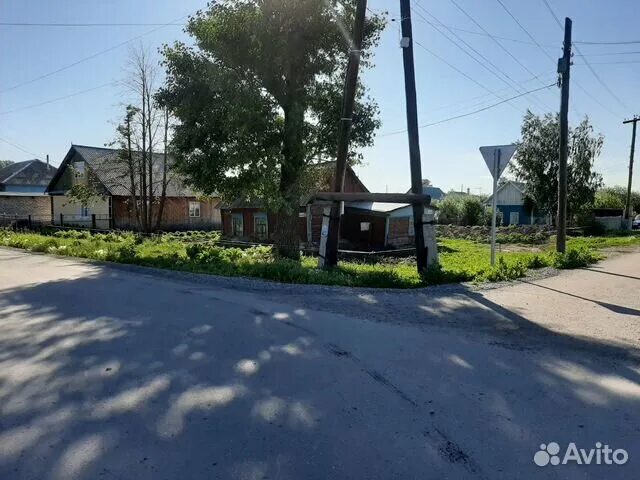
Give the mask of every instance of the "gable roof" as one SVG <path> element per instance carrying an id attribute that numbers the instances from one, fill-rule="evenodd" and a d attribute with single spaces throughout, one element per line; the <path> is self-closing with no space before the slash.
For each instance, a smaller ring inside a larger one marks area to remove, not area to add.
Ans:
<path id="1" fill-rule="evenodd" d="M 51 166 L 44 162 L 37 159 L 13 163 L 1 169 L 0 170 L 0 184 L 9 185 L 34 186 L 46 187 L 56 172 L 55 167 Z"/>
<path id="2" fill-rule="evenodd" d="M 508 180 L 501 184 L 496 191 L 496 195 L 509 186 L 515 188 L 521 192 L 523 196 L 526 195 L 526 185 L 524 182 L 520 182 L 513 180 Z M 492 202 L 493 195 L 491 195 L 485 199 L 485 204 L 490 205 Z"/>
<path id="3" fill-rule="evenodd" d="M 329 191 L 333 188 L 332 184 L 332 180 L 334 176 L 335 161 L 326 161 L 309 165 L 309 168 L 315 169 L 321 173 L 323 168 L 327 173 L 327 175 L 320 175 L 313 179 L 315 184 L 310 192 L 302 196 L 300 202 L 300 206 L 305 206 L 310 195 L 319 192 L 325 192 Z M 257 199 L 249 199 L 241 197 L 234 200 L 229 203 L 222 204 L 221 209 L 259 208 L 263 208 L 265 203 Z M 363 192 L 370 192 L 355 172 L 348 164 L 345 179 L 350 176 Z"/>
<path id="4" fill-rule="evenodd" d="M 127 167 L 120 157 L 121 150 L 117 149 L 77 145 L 72 146 L 46 190 L 48 192 L 54 191 L 54 187 L 77 154 L 87 165 L 91 172 L 104 187 L 107 193 L 113 196 L 130 196 L 132 188 Z M 185 185 L 181 177 L 173 172 L 168 176 L 166 197 L 196 197 L 197 193 Z M 163 168 L 164 153 L 153 153 L 153 166 L 154 180 L 158 185 L 157 190 L 161 188 Z M 169 156 L 168 163 L 174 163 L 173 157 Z"/>

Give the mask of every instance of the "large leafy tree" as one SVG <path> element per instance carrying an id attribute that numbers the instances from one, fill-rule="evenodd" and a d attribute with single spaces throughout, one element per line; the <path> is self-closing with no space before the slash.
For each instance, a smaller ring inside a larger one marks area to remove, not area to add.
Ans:
<path id="1" fill-rule="evenodd" d="M 175 114 L 174 146 L 179 169 L 196 188 L 206 194 L 217 193 L 228 199 L 240 196 L 263 201 L 270 210 L 277 213 L 276 240 L 280 252 L 287 255 L 298 255 L 297 227 L 300 196 L 308 186 L 306 175 L 310 164 L 334 158 L 342 103 L 342 92 L 350 42 L 348 32 L 353 22 L 355 2 L 331 0 L 223 0 L 214 3 L 190 19 L 187 28 L 195 43 L 194 48 L 178 43 L 164 48 L 167 81 L 160 98 Z M 365 87 L 359 86 L 352 136 L 351 162 L 359 161 L 357 148 L 372 144 L 374 132 L 379 125 L 377 105 L 367 96 Z M 367 21 L 362 59 L 364 68 L 370 65 L 372 47 L 377 44 L 384 20 L 374 16 Z"/>
<path id="2" fill-rule="evenodd" d="M 547 114 L 541 117 L 528 111 L 524 117 L 521 129 L 521 139 L 517 142 L 518 148 L 510 168 L 518 180 L 526 183 L 526 193 L 540 211 L 554 216 L 557 211 L 559 152 L 559 115 Z M 605 137 L 596 133 L 586 116 L 576 127 L 569 130 L 568 189 L 568 215 L 578 214 L 584 208 L 593 204 L 596 192 L 602 185 L 602 176 L 594 170 L 594 162 L 600 155 Z"/>

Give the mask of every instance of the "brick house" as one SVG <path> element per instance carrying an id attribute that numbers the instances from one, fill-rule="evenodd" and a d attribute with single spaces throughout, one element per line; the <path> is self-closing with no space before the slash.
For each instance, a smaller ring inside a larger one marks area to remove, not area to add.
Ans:
<path id="1" fill-rule="evenodd" d="M 0 215 L 9 216 L 25 217 L 30 215 L 36 220 L 44 221 L 50 219 L 51 215 L 50 201 L 45 189 L 56 172 L 56 168 L 38 159 L 13 163 L 0 170 Z"/>
<path id="2" fill-rule="evenodd" d="M 244 240 L 267 242 L 272 241 L 277 223 L 277 216 L 266 211 L 261 202 L 238 199 L 221 207 L 222 215 L 223 234 L 227 237 Z M 364 208 L 353 209 L 347 203 L 341 222 L 341 245 L 350 248 L 373 249 L 383 248 L 385 244 L 385 226 L 384 215 Z M 307 205 L 303 199 L 300 205 L 298 231 L 301 242 L 311 246 L 319 244 L 321 234 L 323 207 L 319 205 Z M 326 162 L 312 167 L 314 192 L 330 191 L 336 162 Z M 350 166 L 346 171 L 344 191 L 350 193 L 369 191 Z"/>
<path id="3" fill-rule="evenodd" d="M 53 219 L 56 224 L 91 226 L 94 221 L 96 228 L 136 229 L 137 225 L 131 204 L 131 194 L 132 188 L 127 169 L 121 159 L 119 150 L 73 144 L 46 190 L 50 197 Z M 184 184 L 181 177 L 172 172 L 168 175 L 165 204 L 160 227 L 165 230 L 200 230 L 220 228 L 221 220 L 218 198 L 203 198 Z M 72 187 L 79 184 L 92 186 L 98 195 L 96 200 L 89 205 L 81 205 L 72 201 L 67 194 Z M 159 198 L 162 188 L 163 166 L 164 154 L 154 154 L 154 192 Z"/>

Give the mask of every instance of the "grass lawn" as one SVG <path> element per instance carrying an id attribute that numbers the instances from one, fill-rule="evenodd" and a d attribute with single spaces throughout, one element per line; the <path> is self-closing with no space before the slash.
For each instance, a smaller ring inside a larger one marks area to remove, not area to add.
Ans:
<path id="1" fill-rule="evenodd" d="M 85 231 L 60 231 L 48 235 L 0 230 L 0 245 L 40 252 L 192 272 L 231 276 L 255 277 L 289 283 L 297 283 L 390 288 L 414 288 L 434 284 L 467 281 L 499 281 L 523 277 L 529 269 L 551 266 L 559 268 L 575 268 L 591 264 L 601 258 L 600 250 L 607 247 L 640 246 L 640 236 L 569 238 L 568 251 L 564 256 L 551 251 L 551 245 L 529 251 L 525 248 L 498 254 L 499 262 L 495 267 L 490 267 L 490 253 L 488 245 L 460 239 L 443 239 L 439 242 L 440 266 L 432 269 L 423 277 L 418 275 L 413 259 L 384 259 L 377 263 L 341 262 L 337 268 L 330 270 L 317 269 L 317 258 L 303 257 L 298 261 L 274 257 L 270 247 L 256 247 L 245 249 L 222 247 L 216 243 L 219 238 L 216 234 L 198 232 L 164 235 L 152 238 L 144 238 L 131 233 L 91 234 Z"/>

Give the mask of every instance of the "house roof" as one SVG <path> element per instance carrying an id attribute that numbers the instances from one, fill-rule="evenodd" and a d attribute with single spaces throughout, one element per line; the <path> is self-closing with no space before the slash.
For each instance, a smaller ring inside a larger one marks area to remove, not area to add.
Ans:
<path id="1" fill-rule="evenodd" d="M 311 168 L 315 168 L 319 170 L 324 167 L 330 176 L 319 176 L 313 179 L 315 183 L 313 190 L 306 195 L 303 195 L 300 201 L 300 206 L 306 206 L 310 195 L 316 192 L 323 192 L 330 191 L 332 187 L 331 183 L 333 176 L 331 167 L 335 166 L 336 161 L 326 161 L 311 165 Z M 237 198 L 231 202 L 221 205 L 221 209 L 258 208 L 256 209 L 264 208 L 264 203 L 258 199 Z M 347 166 L 347 175 L 351 174 L 355 182 L 359 185 L 363 192 L 370 192 L 357 175 L 351 166 Z"/>
<path id="2" fill-rule="evenodd" d="M 443 199 L 446 195 L 444 191 L 438 187 L 433 186 L 429 185 L 428 186 L 429 180 L 423 180 L 422 185 L 422 193 L 430 196 L 432 200 L 438 201 Z M 410 189 L 405 193 L 411 193 L 411 189 Z"/>
<path id="3" fill-rule="evenodd" d="M 56 173 L 55 167 L 51 166 L 44 162 L 37 159 L 13 163 L 1 169 L 0 170 L 0 184 L 9 185 L 32 186 L 47 186 L 50 181 Z"/>
<path id="4" fill-rule="evenodd" d="M 51 192 L 69 164 L 77 155 L 84 160 L 90 170 L 105 188 L 108 194 L 115 196 L 127 196 L 131 194 L 132 187 L 127 167 L 120 156 L 122 150 L 116 149 L 78 145 L 72 145 L 63 162 L 60 166 L 55 176 L 49 184 L 46 191 Z M 168 175 L 167 197 L 195 197 L 198 193 L 185 185 L 181 177 L 174 173 Z M 157 190 L 160 191 L 162 181 L 164 153 L 153 153 L 153 161 L 154 183 L 157 182 Z M 169 156 L 169 163 L 173 163 L 173 157 Z"/>
<path id="5" fill-rule="evenodd" d="M 496 194 L 499 194 L 501 191 L 509 186 L 512 186 L 520 191 L 524 196 L 526 193 L 526 185 L 524 182 L 520 182 L 512 180 L 508 180 L 501 184 L 496 191 Z M 490 205 L 492 202 L 493 195 L 491 195 L 485 200 L 484 204 Z"/>

